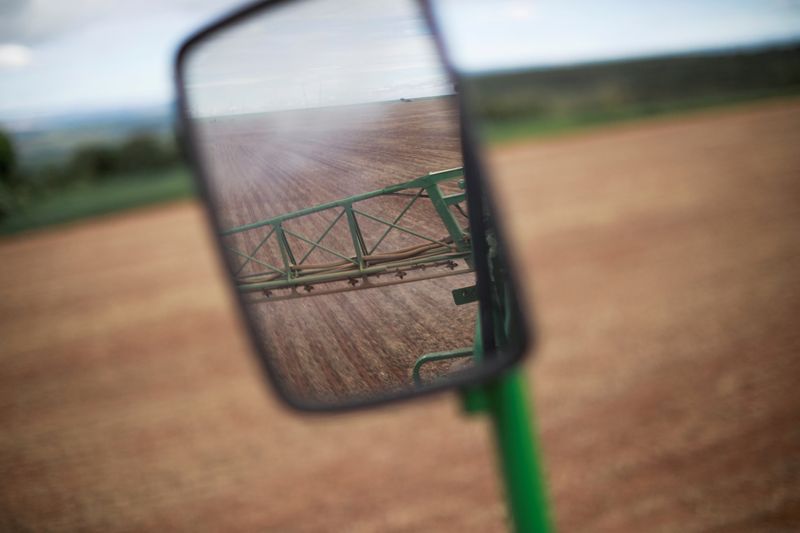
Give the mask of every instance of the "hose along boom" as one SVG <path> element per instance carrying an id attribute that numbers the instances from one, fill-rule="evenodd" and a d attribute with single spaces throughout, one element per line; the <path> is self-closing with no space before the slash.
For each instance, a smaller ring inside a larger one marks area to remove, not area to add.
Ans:
<path id="1" fill-rule="evenodd" d="M 460 224 L 453 206 L 465 222 L 463 182 L 463 172 L 461 167 L 432 173 L 381 189 L 318 205 L 222 231 L 228 251 L 239 264 L 235 270 L 237 286 L 241 292 L 250 294 L 250 301 L 267 302 L 399 284 L 472 272 L 469 228 Z M 424 232 L 406 223 L 413 205 L 429 201 L 447 234 Z M 368 213 L 364 204 L 369 200 L 389 196 L 404 196 L 409 198 L 400 213 L 391 218 L 385 218 L 384 214 Z M 393 232 L 413 236 L 416 244 L 399 248 L 378 251 L 379 247 Z M 301 219 L 321 215 L 333 220 L 317 233 L 310 236 L 288 226 L 311 227 Z M 346 248 L 327 244 L 333 229 L 346 225 L 349 236 Z M 370 232 L 379 234 L 367 235 L 360 220 L 371 220 Z M 458 192 L 450 194 L 443 193 L 442 186 L 459 186 Z M 257 242 L 251 249 L 244 248 L 244 242 Z M 324 260 L 309 261 L 313 252 Z M 304 250 L 297 250 L 299 242 L 305 243 Z"/>
<path id="2" fill-rule="evenodd" d="M 302 209 L 223 231 L 222 236 L 231 257 L 237 265 L 235 271 L 237 287 L 251 303 L 265 303 L 388 286 L 473 272 L 468 221 L 463 205 L 466 201 L 462 167 L 432 173 L 381 189 Z M 423 365 L 449 359 L 472 357 L 473 347 L 422 355 L 417 360 L 412 373 L 415 384 L 422 384 L 420 372 Z M 367 212 L 369 200 L 393 197 L 408 197 L 399 213 L 389 219 L 384 212 Z M 435 214 L 424 227 L 438 226 L 436 230 L 422 231 L 411 217 L 413 207 L 423 208 L 427 201 Z M 394 233 L 412 237 L 415 244 L 386 249 L 378 249 Z M 473 302 L 474 286 L 453 290 L 454 303 L 460 305 Z M 368 229 L 358 219 L 372 221 Z M 338 239 L 331 238 L 338 228 Z M 312 227 L 317 228 L 311 235 L 308 229 Z M 319 223 L 321 217 L 328 221 L 323 224 Z M 312 253 L 318 258 L 311 262 Z M 310 217 L 317 217 L 313 224 Z"/>

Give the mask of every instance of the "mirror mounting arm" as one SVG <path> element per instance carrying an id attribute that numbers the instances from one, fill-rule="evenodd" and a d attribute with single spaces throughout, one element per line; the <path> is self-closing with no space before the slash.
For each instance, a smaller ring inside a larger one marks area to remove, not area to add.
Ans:
<path id="1" fill-rule="evenodd" d="M 487 413 L 491 420 L 497 454 L 502 470 L 510 513 L 515 531 L 545 533 L 553 530 L 548 504 L 543 465 L 540 460 L 541 455 L 537 432 L 534 426 L 527 391 L 528 386 L 523 371 L 516 368 L 483 385 L 461 388 L 460 392 L 463 408 L 468 414 Z"/>
<path id="2" fill-rule="evenodd" d="M 472 415 L 486 412 L 491 420 L 497 454 L 502 470 L 509 508 L 515 531 L 545 533 L 553 530 L 549 509 L 537 432 L 533 422 L 532 411 L 527 393 L 528 387 L 525 374 L 521 369 L 517 368 L 496 377 L 484 384 L 470 387 L 463 387 L 459 390 L 463 408 L 466 413 Z M 475 333 L 474 345 L 476 357 L 484 355 L 481 328 L 478 320 Z"/>

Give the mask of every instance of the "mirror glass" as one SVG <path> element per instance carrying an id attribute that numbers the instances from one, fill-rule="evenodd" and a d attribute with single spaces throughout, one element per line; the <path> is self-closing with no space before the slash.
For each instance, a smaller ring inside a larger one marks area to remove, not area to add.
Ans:
<path id="1" fill-rule="evenodd" d="M 208 197 L 215 212 L 217 232 L 260 349 L 279 388 L 295 405 L 314 406 L 361 402 L 457 380 L 478 371 L 475 343 L 478 308 L 471 228 L 465 192 L 457 86 L 449 78 L 418 4 L 414 1 L 334 0 L 301 0 L 276 4 L 217 31 L 192 46 L 181 65 L 194 151 L 203 166 Z M 495 237 L 484 239 L 485 247 L 497 246 Z"/>

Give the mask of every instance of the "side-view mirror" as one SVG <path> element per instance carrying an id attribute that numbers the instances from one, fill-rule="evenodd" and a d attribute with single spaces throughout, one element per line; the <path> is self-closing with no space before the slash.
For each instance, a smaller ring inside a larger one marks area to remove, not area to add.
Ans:
<path id="1" fill-rule="evenodd" d="M 181 48 L 176 68 L 181 124 L 215 236 L 259 358 L 281 397 L 294 407 L 307 410 L 332 410 L 350 408 L 480 383 L 509 368 L 523 356 L 529 344 L 501 234 L 471 133 L 458 75 L 449 67 L 425 5 L 413 0 L 377 1 L 277 0 L 249 6 L 192 36 Z"/>

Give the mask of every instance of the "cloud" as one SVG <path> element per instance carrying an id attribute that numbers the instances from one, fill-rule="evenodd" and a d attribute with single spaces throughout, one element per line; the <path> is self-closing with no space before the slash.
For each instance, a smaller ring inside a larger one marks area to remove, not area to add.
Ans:
<path id="1" fill-rule="evenodd" d="M 33 55 L 30 49 L 25 46 L 17 44 L 0 44 L 0 69 L 11 68 L 17 68 L 26 66 L 31 63 Z"/>
<path id="2" fill-rule="evenodd" d="M 241 4 L 246 0 L 0 0 L 0 45 L 14 45 L 10 48 L 5 47 L 0 68 L 0 116 L 27 116 L 35 114 L 152 104 L 169 101 L 172 97 L 171 68 L 177 44 L 194 29 L 223 12 Z"/>
<path id="3" fill-rule="evenodd" d="M 0 0 L 0 41 L 13 42 L 34 46 L 44 42 L 55 40 L 66 34 L 79 32 L 87 26 L 132 17 L 150 18 L 160 12 L 168 11 L 201 12 L 225 10 L 242 4 L 241 0 L 102 0 Z"/>
<path id="4" fill-rule="evenodd" d="M 111 4 L 102 0 L 72 0 L 68 1 L 40 0 L 0 0 L 3 7 L 0 10 L 0 39 L 31 45 L 57 37 L 66 32 L 74 30 L 106 14 L 113 9 Z"/>

